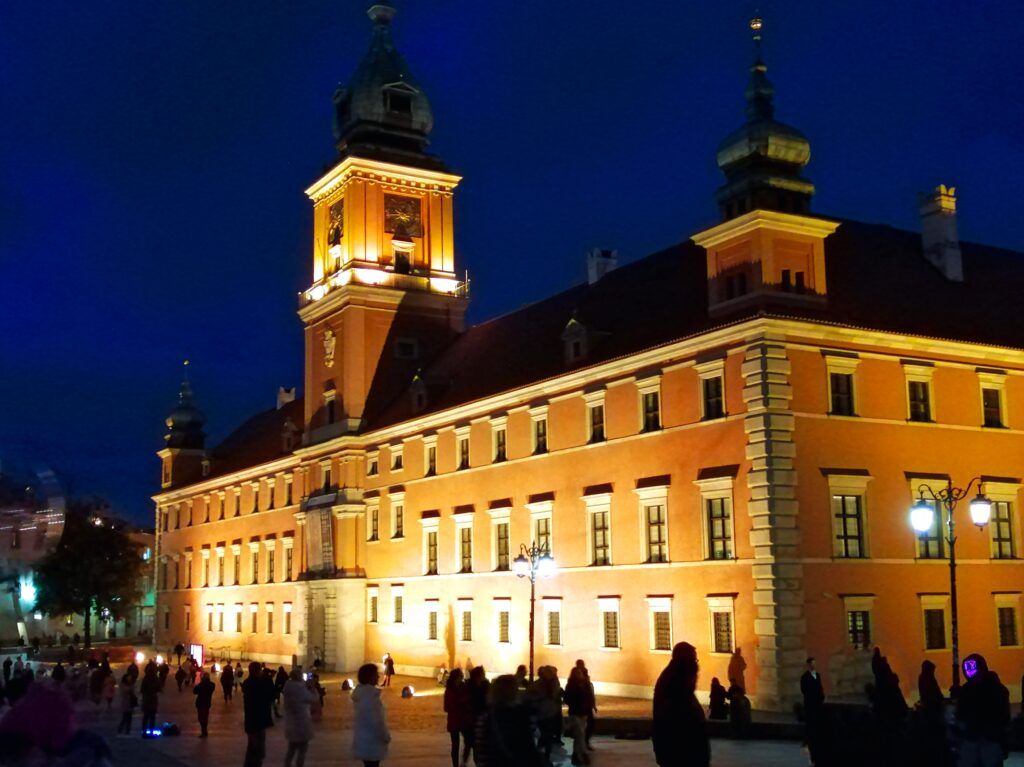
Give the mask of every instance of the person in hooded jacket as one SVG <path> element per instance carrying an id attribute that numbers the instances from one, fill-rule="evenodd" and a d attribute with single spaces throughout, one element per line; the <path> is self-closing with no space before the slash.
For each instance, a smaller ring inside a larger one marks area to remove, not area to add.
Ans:
<path id="1" fill-rule="evenodd" d="M 284 767 L 292 767 L 293 759 L 298 767 L 303 767 L 309 743 L 314 738 L 312 713 L 311 708 L 318 696 L 309 687 L 303 679 L 302 674 L 298 669 L 293 669 L 290 673 L 282 694 L 285 722 L 285 736 L 288 746 Z"/>
<path id="2" fill-rule="evenodd" d="M 695 695 L 699 666 L 695 647 L 685 642 L 679 642 L 673 649 L 671 660 L 658 679 L 654 690 L 652 743 L 657 764 L 663 767 L 709 767 L 711 754 L 706 721 L 703 709 Z"/>
<path id="3" fill-rule="evenodd" d="M 200 682 L 194 686 L 193 691 L 195 698 L 195 704 L 197 711 L 197 717 L 201 730 L 200 738 L 204 738 L 208 737 L 208 733 L 209 713 L 212 706 L 212 699 L 216 689 L 215 685 L 211 680 L 209 672 L 203 672 Z"/>
<path id="4" fill-rule="evenodd" d="M 244 719 L 244 728 L 247 735 L 247 748 L 245 754 L 244 767 L 261 767 L 266 756 L 266 730 L 273 725 L 272 707 L 275 695 L 273 680 L 262 673 L 261 664 L 255 661 L 250 663 L 248 676 L 241 686 L 243 697 Z"/>
<path id="5" fill-rule="evenodd" d="M 976 653 L 966 656 L 961 665 L 966 682 L 960 689 L 957 701 L 956 718 L 962 729 L 959 764 L 963 767 L 996 767 L 1003 764 L 1007 754 L 1007 729 L 1011 719 L 1009 693 L 995 672 L 990 670 L 984 657 Z"/>
<path id="6" fill-rule="evenodd" d="M 919 765 L 931 767 L 942 767 L 949 762 L 949 751 L 946 736 L 944 714 L 945 700 L 935 674 L 935 665 L 932 661 L 926 660 L 922 662 L 918 682 L 919 700 L 912 721 L 913 725 L 912 740 L 916 743 L 912 752 L 914 762 Z"/>
<path id="7" fill-rule="evenodd" d="M 364 664 L 357 672 L 358 683 L 351 695 L 354 712 L 353 725 L 352 755 L 354 759 L 363 761 L 364 767 L 378 767 L 381 761 L 386 758 L 391 737 L 386 718 L 386 710 L 381 699 L 381 690 L 377 687 L 380 675 L 376 664 Z"/>
<path id="8" fill-rule="evenodd" d="M 469 689 L 464 680 L 464 674 L 461 668 L 454 668 L 449 676 L 446 683 L 443 701 L 443 708 L 447 715 L 447 730 L 450 734 L 452 767 L 460 766 L 460 735 L 464 745 L 464 753 L 461 764 L 467 764 L 470 755 L 472 743 L 473 716 L 470 704 Z"/>

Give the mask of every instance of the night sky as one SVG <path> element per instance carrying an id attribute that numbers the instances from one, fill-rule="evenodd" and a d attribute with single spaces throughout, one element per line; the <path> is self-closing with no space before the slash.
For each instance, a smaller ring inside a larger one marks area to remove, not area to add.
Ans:
<path id="1" fill-rule="evenodd" d="M 173 405 L 186 355 L 212 445 L 251 413 L 273 406 L 277 385 L 302 385 L 301 333 L 295 294 L 311 281 L 311 207 L 302 190 L 334 161 L 330 96 L 364 54 L 371 34 L 365 3 L 352 0 L 83 2 L 6 3 L 0 26 L 0 459 L 5 467 L 51 466 L 75 492 L 106 495 L 118 510 L 141 521 L 151 518 L 164 418 Z M 473 278 L 472 320 L 480 321 L 583 280 L 585 250 L 595 246 L 617 248 L 626 262 L 678 241 L 718 219 L 712 195 L 721 181 L 713 157 L 719 140 L 740 125 L 751 45 L 746 24 L 754 3 L 679 3 L 410 0 L 398 3 L 395 39 L 434 105 L 433 151 L 465 178 L 456 195 L 457 264 Z M 1018 3 L 986 1 L 833 2 L 760 2 L 769 75 L 776 87 L 776 117 L 803 130 L 813 143 L 807 175 L 817 186 L 814 211 L 917 229 L 916 194 L 944 181 L 958 187 L 961 237 L 1024 250 L 1019 208 L 1024 142 Z"/>

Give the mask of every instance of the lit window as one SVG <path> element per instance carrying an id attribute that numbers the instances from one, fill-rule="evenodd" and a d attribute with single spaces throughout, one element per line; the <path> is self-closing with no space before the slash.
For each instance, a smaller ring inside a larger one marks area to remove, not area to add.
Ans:
<path id="1" fill-rule="evenodd" d="M 619 598 L 599 598 L 599 603 L 602 625 L 602 647 L 606 649 L 620 649 L 619 628 Z"/>
<path id="2" fill-rule="evenodd" d="M 428 641 L 437 641 L 439 636 L 438 625 L 438 605 L 436 601 L 427 602 L 427 635 L 426 637 Z"/>
<path id="3" fill-rule="evenodd" d="M 258 631 L 258 603 L 250 603 L 250 632 L 254 634 Z"/>
<path id="4" fill-rule="evenodd" d="M 265 604 L 266 614 L 266 634 L 274 634 L 274 603 L 270 602 Z"/>
<path id="5" fill-rule="evenodd" d="M 1013 559 L 1015 555 L 1013 532 L 1013 503 L 1006 501 L 994 501 L 992 505 L 992 514 L 989 527 L 991 538 L 991 558 L 996 559 Z"/>
<path id="6" fill-rule="evenodd" d="M 375 506 L 367 507 L 367 541 L 372 542 L 379 541 L 379 508 Z"/>
<path id="7" fill-rule="evenodd" d="M 672 651 L 672 623 L 671 618 L 672 598 L 668 596 L 647 597 L 648 608 L 650 617 L 650 646 L 653 651 Z"/>
<path id="8" fill-rule="evenodd" d="M 559 598 L 544 598 L 543 604 L 546 617 L 545 628 L 545 645 L 557 646 L 562 644 L 561 617 L 562 600 Z"/>
<path id="9" fill-rule="evenodd" d="M 611 564 L 611 533 L 610 526 L 611 494 L 606 492 L 583 497 L 588 513 L 588 533 L 590 545 L 590 558 L 592 566 L 606 566 Z"/>
<path id="10" fill-rule="evenodd" d="M 472 528 L 468 523 L 458 528 L 459 562 L 459 572 L 464 573 L 468 573 L 473 571 L 472 562 Z"/>
<path id="11" fill-rule="evenodd" d="M 472 619 L 472 600 L 458 600 L 458 607 L 460 615 L 459 634 L 459 640 L 463 642 L 470 642 L 473 640 Z"/>
<path id="12" fill-rule="evenodd" d="M 863 498 L 859 495 L 844 495 L 832 495 L 833 526 L 835 533 L 835 555 L 842 558 L 860 558 L 864 556 L 863 520 L 862 507 Z"/>
<path id="13" fill-rule="evenodd" d="M 551 552 L 551 520 L 550 516 L 539 516 L 534 519 L 534 541 L 537 547 L 541 551 Z"/>
<path id="14" fill-rule="evenodd" d="M 734 598 L 731 594 L 722 596 L 710 596 L 706 598 L 709 607 L 711 628 L 711 645 L 713 653 L 722 654 L 731 654 L 734 649 L 734 632 L 733 628 L 734 616 Z"/>
<path id="15" fill-rule="evenodd" d="M 916 422 L 931 422 L 933 418 L 933 408 L 931 388 L 931 383 L 934 367 L 930 365 L 905 363 L 903 367 L 907 385 L 908 409 L 908 420 Z"/>
<path id="16" fill-rule="evenodd" d="M 495 529 L 496 565 L 495 569 L 499 571 L 507 571 L 510 567 L 510 545 L 509 522 L 504 521 L 495 523 Z"/>
<path id="17" fill-rule="evenodd" d="M 377 587 L 367 588 L 367 622 L 374 624 L 378 622 L 378 601 L 379 593 Z"/>
<path id="18" fill-rule="evenodd" d="M 403 602 L 404 598 L 404 593 L 402 589 L 396 586 L 392 586 L 393 610 L 393 623 L 400 624 L 404 622 L 404 606 Z"/>
<path id="19" fill-rule="evenodd" d="M 497 642 L 501 644 L 506 644 L 510 643 L 510 600 L 505 599 L 495 600 L 495 605 L 497 613 Z"/>
<path id="20" fill-rule="evenodd" d="M 706 516 L 706 526 L 708 537 L 708 558 L 714 560 L 732 559 L 733 555 L 731 501 L 728 497 L 719 497 L 715 498 L 707 498 L 705 502 Z"/>
<path id="21" fill-rule="evenodd" d="M 404 538 L 404 505 L 401 503 L 395 503 L 392 498 L 392 520 L 393 538 Z"/>
<path id="22" fill-rule="evenodd" d="M 237 633 L 242 633 L 243 629 L 243 603 L 236 603 L 234 606 L 235 626 L 234 631 Z"/>
<path id="23" fill-rule="evenodd" d="M 425 571 L 427 575 L 438 575 L 438 531 L 435 529 L 427 531 L 426 536 L 426 566 Z"/>

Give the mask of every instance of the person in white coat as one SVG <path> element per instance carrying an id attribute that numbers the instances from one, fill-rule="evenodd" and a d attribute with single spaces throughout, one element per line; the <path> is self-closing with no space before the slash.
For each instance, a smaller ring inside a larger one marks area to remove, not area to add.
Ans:
<path id="1" fill-rule="evenodd" d="M 377 686 L 379 679 L 379 670 L 375 664 L 364 664 L 358 671 L 357 677 L 358 683 L 351 695 L 354 710 L 352 752 L 354 759 L 363 761 L 364 767 L 377 767 L 386 756 L 391 738 L 386 719 L 386 711 L 381 699 L 381 691 Z"/>
<path id="2" fill-rule="evenodd" d="M 284 731 L 288 746 L 284 767 L 291 767 L 294 759 L 297 767 L 304 767 L 308 745 L 314 736 L 311 711 L 311 706 L 314 702 L 315 694 L 309 690 L 298 669 L 293 669 L 283 690 L 285 724 Z"/>

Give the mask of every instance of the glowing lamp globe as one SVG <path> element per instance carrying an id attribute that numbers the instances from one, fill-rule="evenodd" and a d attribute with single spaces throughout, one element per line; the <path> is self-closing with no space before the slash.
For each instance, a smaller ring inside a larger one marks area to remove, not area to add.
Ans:
<path id="1" fill-rule="evenodd" d="M 553 575 L 557 568 L 555 561 L 549 554 L 544 554 L 539 558 L 538 567 L 538 571 L 542 577 L 549 577 Z"/>
<path id="2" fill-rule="evenodd" d="M 28 603 L 35 603 L 37 596 L 37 591 L 34 585 L 28 581 L 22 581 L 19 586 L 19 596 L 21 601 Z"/>
<path id="3" fill-rule="evenodd" d="M 513 560 L 513 570 L 517 576 L 523 577 L 529 574 L 530 570 L 530 564 L 527 558 L 522 553 Z"/>
<path id="4" fill-rule="evenodd" d="M 163 665 L 164 660 L 163 656 L 158 654 L 155 659 L 156 664 L 159 666 Z"/>
<path id="5" fill-rule="evenodd" d="M 919 499 L 912 507 L 910 514 L 910 522 L 913 529 L 919 533 L 923 533 L 927 532 L 932 528 L 934 521 L 935 511 L 930 504 L 923 499 Z"/>
<path id="6" fill-rule="evenodd" d="M 991 517 L 992 503 L 986 496 L 979 492 L 975 498 L 971 500 L 969 507 L 970 513 L 973 523 L 979 527 L 982 527 L 988 523 Z"/>
<path id="7" fill-rule="evenodd" d="M 139 664 L 143 663 L 145 659 L 145 656 L 143 652 L 140 651 L 135 654 L 135 663 Z"/>

